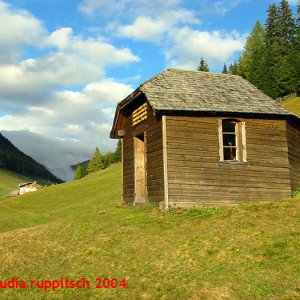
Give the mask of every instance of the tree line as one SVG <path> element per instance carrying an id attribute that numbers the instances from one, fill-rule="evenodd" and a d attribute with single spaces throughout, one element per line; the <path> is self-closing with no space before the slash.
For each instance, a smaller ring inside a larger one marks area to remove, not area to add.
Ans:
<path id="1" fill-rule="evenodd" d="M 80 179 L 80 178 L 84 177 L 89 174 L 106 168 L 112 164 L 121 161 L 121 152 L 122 147 L 121 140 L 119 140 L 117 144 L 117 146 L 114 152 L 109 152 L 103 155 L 101 153 L 99 148 L 97 146 L 93 154 L 90 159 L 90 160 L 77 164 L 75 169 L 74 180 Z"/>
<path id="2" fill-rule="evenodd" d="M 243 50 L 239 59 L 233 63 L 228 67 L 224 64 L 222 73 L 227 74 L 239 75 L 250 81 L 254 85 L 265 93 L 273 98 L 278 98 L 293 92 L 300 93 L 300 4 L 297 8 L 297 15 L 295 18 L 287 0 L 283 0 L 278 4 L 271 4 L 267 11 L 268 15 L 264 27 L 258 20 L 247 40 Z M 209 71 L 207 62 L 201 57 L 199 65 L 197 69 L 200 71 Z"/>

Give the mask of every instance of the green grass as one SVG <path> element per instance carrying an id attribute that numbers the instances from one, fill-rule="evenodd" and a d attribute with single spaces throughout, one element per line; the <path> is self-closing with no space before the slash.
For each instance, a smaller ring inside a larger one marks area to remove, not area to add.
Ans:
<path id="1" fill-rule="evenodd" d="M 5 197 L 11 192 L 19 189 L 18 185 L 23 182 L 36 181 L 40 184 L 45 184 L 46 182 L 47 181 L 36 178 L 27 177 L 17 173 L 9 171 L 10 170 L 2 169 L 0 167 L 0 200 L 1 200 Z"/>
<path id="2" fill-rule="evenodd" d="M 33 180 L 28 177 L 3 169 L 0 169 L 0 199 L 6 196 L 11 192 L 19 189 L 18 186 L 20 183 L 27 182 Z"/>
<path id="3" fill-rule="evenodd" d="M 115 165 L 107 169 L 74 182 L 66 183 L 15 198 L 4 200 L 0 203 L 0 280 L 16 277 L 28 281 L 35 279 L 88 279 L 91 284 L 91 289 L 58 289 L 54 292 L 37 289 L 0 289 L 0 299 L 300 299 L 300 201 L 291 199 L 280 202 L 257 205 L 241 205 L 229 208 L 209 209 L 174 210 L 164 212 L 150 205 L 142 207 L 124 207 L 120 206 L 121 190 L 121 165 Z M 127 278 L 127 288 L 95 289 L 96 277 Z M 12 220 L 3 219 L 6 214 Z"/>
<path id="4" fill-rule="evenodd" d="M 290 98 L 285 100 L 281 102 L 281 105 L 292 112 L 298 116 L 300 116 L 300 97 L 292 97 Z"/>

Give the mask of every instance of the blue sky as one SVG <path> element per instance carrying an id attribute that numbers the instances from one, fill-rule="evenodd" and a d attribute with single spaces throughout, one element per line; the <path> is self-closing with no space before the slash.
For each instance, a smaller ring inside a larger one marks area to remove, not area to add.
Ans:
<path id="1" fill-rule="evenodd" d="M 0 0 L 0 130 L 22 150 L 46 165 L 58 175 L 65 177 L 58 169 L 89 158 L 95 147 L 99 146 L 103 153 L 114 148 L 116 142 L 108 139 L 116 103 L 121 100 L 142 82 L 169 67 L 188 69 L 196 69 L 202 55 L 207 60 L 211 71 L 220 73 L 224 63 L 229 64 L 238 58 L 248 35 L 257 20 L 264 24 L 266 19 L 266 10 L 273 1 L 265 0 L 154 0 L 150 1 L 146 0 L 79 0 L 75 1 L 43 0 Z M 299 0 L 290 0 L 291 7 L 295 10 Z"/>

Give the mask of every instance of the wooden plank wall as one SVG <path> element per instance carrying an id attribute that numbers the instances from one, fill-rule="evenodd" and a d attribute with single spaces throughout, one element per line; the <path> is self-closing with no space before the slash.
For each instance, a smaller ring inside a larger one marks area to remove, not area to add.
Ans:
<path id="1" fill-rule="evenodd" d="M 288 141 L 289 157 L 290 167 L 291 187 L 293 193 L 297 188 L 299 188 L 300 186 L 300 133 L 299 129 L 296 128 L 291 125 L 287 122 L 287 131 Z"/>
<path id="2" fill-rule="evenodd" d="M 133 203 L 134 199 L 134 141 L 133 136 L 129 133 L 131 133 L 131 116 L 129 116 L 126 120 L 125 134 L 123 138 L 123 157 L 122 155 L 123 163 L 123 202 L 126 203 Z"/>
<path id="3" fill-rule="evenodd" d="M 290 186 L 288 152 L 285 121 L 279 120 L 265 120 L 249 119 L 245 120 L 246 126 L 247 165 L 219 164 L 218 117 L 201 117 L 197 118 L 187 117 L 177 117 L 167 116 L 166 124 L 167 130 L 167 140 L 169 199 L 170 205 L 181 206 L 220 206 L 238 203 L 242 201 L 277 200 L 290 196 Z"/>
<path id="4" fill-rule="evenodd" d="M 151 108 L 147 102 L 147 119 L 132 128 L 132 117 L 130 114 L 126 121 L 125 134 L 123 141 L 123 201 L 126 203 L 133 203 L 134 199 L 134 136 L 146 132 L 146 150 L 147 160 L 146 158 L 147 166 L 146 165 L 147 172 L 147 196 L 148 202 L 154 202 L 159 203 L 160 201 L 164 201 L 164 190 L 163 163 L 162 140 L 162 125 L 161 118 L 156 119 Z"/>

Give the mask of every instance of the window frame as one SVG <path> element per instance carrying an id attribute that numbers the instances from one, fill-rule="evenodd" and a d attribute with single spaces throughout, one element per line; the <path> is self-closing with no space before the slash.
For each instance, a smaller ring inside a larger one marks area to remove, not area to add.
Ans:
<path id="1" fill-rule="evenodd" d="M 243 163 L 247 162 L 246 141 L 246 125 L 244 120 L 231 118 L 219 118 L 218 120 L 219 142 L 219 160 L 221 163 L 230 164 L 236 164 Z M 235 149 L 236 149 L 236 159 L 234 160 L 225 160 L 224 157 L 224 149 L 228 148 Z M 229 134 L 235 135 L 235 146 L 224 146 L 224 134 L 231 135 Z M 223 131 L 223 127 L 224 121 L 230 121 L 235 123 L 235 132 L 236 133 Z"/>

